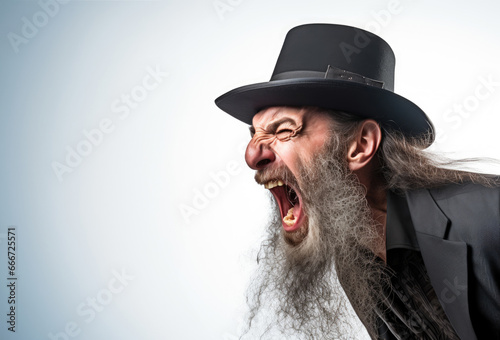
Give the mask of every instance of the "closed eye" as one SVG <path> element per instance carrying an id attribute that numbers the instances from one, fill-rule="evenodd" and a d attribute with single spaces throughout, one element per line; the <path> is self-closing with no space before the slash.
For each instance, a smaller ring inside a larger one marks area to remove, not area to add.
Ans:
<path id="1" fill-rule="evenodd" d="M 294 132 L 294 130 L 286 128 L 282 128 L 284 129 L 279 129 L 275 134 L 278 139 L 282 140 L 286 140 L 290 138 Z"/>

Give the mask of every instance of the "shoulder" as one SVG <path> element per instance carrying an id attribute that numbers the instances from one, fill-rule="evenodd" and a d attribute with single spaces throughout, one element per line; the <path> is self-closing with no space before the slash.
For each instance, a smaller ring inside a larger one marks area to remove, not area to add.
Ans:
<path id="1" fill-rule="evenodd" d="M 472 183 L 463 184 L 453 184 L 427 189 L 421 189 L 407 192 L 407 197 L 416 231 L 434 235 L 440 235 L 452 240 L 471 241 L 475 243 L 478 237 L 487 237 L 491 236 L 500 243 L 500 187 L 487 187 Z M 447 226 L 436 232 L 437 221 Z M 483 242 L 489 242 L 486 238 Z"/>
<path id="2" fill-rule="evenodd" d="M 451 184 L 434 188 L 428 189 L 433 198 L 437 201 L 456 200 L 471 199 L 475 197 L 487 197 L 492 199 L 496 199 L 500 198 L 500 186 L 492 187 L 487 187 L 480 184 L 473 183 L 469 182 L 470 183 L 456 184 Z"/>
<path id="3" fill-rule="evenodd" d="M 474 243 L 478 242 L 478 238 L 485 238 L 479 243 L 491 243 L 492 239 L 486 239 L 493 236 L 499 243 L 500 217 L 500 187 L 486 187 L 478 184 L 470 183 L 448 185 L 428 190 L 432 199 L 442 213 L 449 219 L 448 236 L 451 239 L 470 241 Z"/>
<path id="4" fill-rule="evenodd" d="M 461 211 L 473 211 L 478 212 L 485 209 L 489 211 L 496 211 L 499 215 L 500 205 L 500 186 L 489 187 L 474 183 L 468 182 L 469 183 L 451 184 L 425 189 L 420 189 L 407 191 L 406 195 L 411 203 L 414 207 L 424 205 L 428 207 L 436 205 L 447 215 L 447 211 L 453 216 L 452 212 Z"/>
<path id="5" fill-rule="evenodd" d="M 477 223 L 482 221 L 488 224 L 497 224 L 500 216 L 500 187 L 487 187 L 479 184 L 471 183 L 465 183 L 463 184 L 453 184 L 435 188 L 429 189 L 430 194 L 443 213 L 453 220 L 462 220 L 465 222 L 474 219 Z"/>

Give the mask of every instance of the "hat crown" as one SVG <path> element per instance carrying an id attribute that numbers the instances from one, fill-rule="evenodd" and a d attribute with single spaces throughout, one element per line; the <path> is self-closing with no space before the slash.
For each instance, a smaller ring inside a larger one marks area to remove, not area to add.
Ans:
<path id="1" fill-rule="evenodd" d="M 295 27 L 288 32 L 276 64 L 271 80 L 313 77 L 320 77 L 327 72 L 329 66 L 337 68 L 369 78 L 384 83 L 384 89 L 394 91 L 395 56 L 390 46 L 383 39 L 372 33 L 355 27 L 333 24 L 308 24 Z"/>
<path id="2" fill-rule="evenodd" d="M 394 92 L 395 55 L 389 45 L 377 35 L 358 28 L 334 24 L 308 24 L 293 28 L 287 34 L 272 76 L 271 81 L 238 87 L 218 97 L 215 102 L 220 108 L 236 118 L 248 124 L 252 124 L 252 119 L 257 112 L 272 106 L 291 106 L 295 107 L 312 106 L 349 113 L 362 119 L 374 119 L 386 128 L 397 130 L 410 137 L 432 137 L 426 141 L 431 143 L 435 135 L 431 121 L 417 105 Z"/>

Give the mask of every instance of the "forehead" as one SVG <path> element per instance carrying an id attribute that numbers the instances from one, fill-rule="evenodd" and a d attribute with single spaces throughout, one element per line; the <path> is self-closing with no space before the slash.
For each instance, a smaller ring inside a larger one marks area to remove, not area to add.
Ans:
<path id="1" fill-rule="evenodd" d="M 253 126 L 262 126 L 281 118 L 291 118 L 299 121 L 303 119 L 305 115 L 306 110 L 302 108 L 284 107 L 272 107 L 261 110 L 253 117 Z"/>
<path id="2" fill-rule="evenodd" d="M 294 123 L 298 125 L 302 125 L 307 123 L 307 125 L 317 128 L 325 128 L 330 127 L 333 122 L 333 118 L 328 111 L 315 107 L 290 107 L 281 106 L 277 107 L 272 107 L 261 110 L 253 117 L 253 123 L 251 129 L 259 127 L 264 128 L 270 124 L 277 124 L 280 122 Z"/>

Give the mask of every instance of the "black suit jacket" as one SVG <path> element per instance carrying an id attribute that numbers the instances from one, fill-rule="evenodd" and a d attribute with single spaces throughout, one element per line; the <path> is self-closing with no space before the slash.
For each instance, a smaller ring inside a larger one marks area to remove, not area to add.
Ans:
<path id="1" fill-rule="evenodd" d="M 500 188 L 487 188 L 474 184 L 450 185 L 434 189 L 425 189 L 407 192 L 406 197 L 423 259 L 433 287 L 449 320 L 462 340 L 487 339 L 500 339 Z"/>

